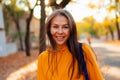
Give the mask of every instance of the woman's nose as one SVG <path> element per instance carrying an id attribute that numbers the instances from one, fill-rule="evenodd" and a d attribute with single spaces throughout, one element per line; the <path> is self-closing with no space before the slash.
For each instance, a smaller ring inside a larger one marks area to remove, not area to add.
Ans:
<path id="1" fill-rule="evenodd" d="M 58 31 L 58 33 L 63 33 L 63 29 L 61 28 L 59 28 Z"/>

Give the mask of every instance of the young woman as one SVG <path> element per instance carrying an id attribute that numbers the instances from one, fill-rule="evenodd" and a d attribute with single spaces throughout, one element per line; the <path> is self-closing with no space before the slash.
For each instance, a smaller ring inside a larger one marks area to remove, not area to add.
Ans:
<path id="1" fill-rule="evenodd" d="M 76 25 L 74 20 L 71 14 L 67 11 L 62 9 L 59 9 L 55 11 L 48 17 L 46 24 L 46 30 L 48 38 L 50 42 L 50 44 L 48 48 L 39 55 L 38 60 L 38 61 L 37 80 L 85 80 L 85 77 L 83 73 L 82 60 L 82 58 L 79 52 L 79 44 L 77 38 Z M 89 46 L 85 44 L 83 44 L 82 47 L 84 53 L 84 57 L 86 64 L 86 66 L 88 74 L 89 80 L 103 80 L 103 78 L 99 69 L 99 66 L 98 66 L 94 55 L 93 52 Z"/>

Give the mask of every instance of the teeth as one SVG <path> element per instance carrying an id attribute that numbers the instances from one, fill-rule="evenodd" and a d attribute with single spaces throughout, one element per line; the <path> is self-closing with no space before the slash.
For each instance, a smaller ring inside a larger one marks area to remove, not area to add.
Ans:
<path id="1" fill-rule="evenodd" d="M 59 38 L 64 38 L 62 37 L 56 37 Z"/>
<path id="2" fill-rule="evenodd" d="M 59 40 L 63 40 L 64 37 L 58 36 L 60 37 L 57 36 L 56 38 Z"/>

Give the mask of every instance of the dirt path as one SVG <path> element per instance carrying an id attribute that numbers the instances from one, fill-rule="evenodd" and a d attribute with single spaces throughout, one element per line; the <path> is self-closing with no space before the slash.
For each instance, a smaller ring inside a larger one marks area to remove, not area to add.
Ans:
<path id="1" fill-rule="evenodd" d="M 120 80 L 120 75 L 119 77 L 120 73 L 120 45 L 116 44 L 118 45 L 111 43 L 113 44 L 100 42 L 98 43 L 93 43 L 92 46 L 95 50 L 97 52 L 97 56 L 100 63 L 101 70 L 105 78 L 105 80 Z"/>

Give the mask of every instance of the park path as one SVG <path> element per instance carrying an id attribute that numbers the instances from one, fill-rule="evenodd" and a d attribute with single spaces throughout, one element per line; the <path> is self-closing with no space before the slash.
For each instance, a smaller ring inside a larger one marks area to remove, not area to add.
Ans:
<path id="1" fill-rule="evenodd" d="M 110 44 L 103 42 L 99 40 L 94 40 L 96 41 L 93 41 L 91 45 L 95 51 L 98 59 L 99 65 L 103 74 L 103 75 L 105 79 L 106 80 L 120 80 L 120 45 Z"/>
<path id="2" fill-rule="evenodd" d="M 105 41 L 97 40 L 93 40 L 91 46 L 95 51 L 97 58 L 98 63 L 100 67 L 102 73 L 105 79 L 106 80 L 120 80 L 120 45 L 110 44 L 103 42 Z M 37 56 L 34 57 L 35 61 L 31 62 L 33 63 L 28 64 L 25 66 L 19 69 L 18 69 L 14 72 L 13 72 L 8 76 L 7 77 L 5 80 L 36 80 L 36 74 L 37 66 L 36 62 Z M 23 56 L 22 58 L 22 59 L 26 59 L 27 58 L 23 58 L 24 57 L 26 56 Z M 15 58 L 14 60 L 16 61 Z M 19 55 L 21 56 L 21 54 Z M 4 80 L 3 78 L 2 80 Z M 23 61 L 22 62 L 23 64 Z M 1 80 L 1 77 L 0 79 Z"/>

